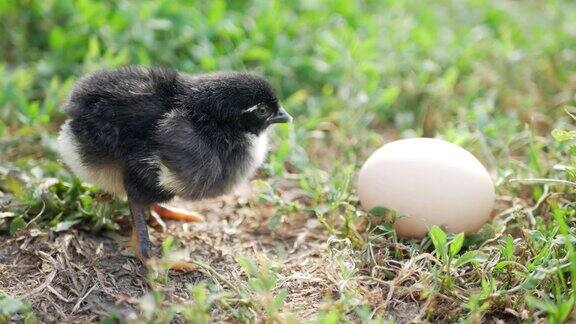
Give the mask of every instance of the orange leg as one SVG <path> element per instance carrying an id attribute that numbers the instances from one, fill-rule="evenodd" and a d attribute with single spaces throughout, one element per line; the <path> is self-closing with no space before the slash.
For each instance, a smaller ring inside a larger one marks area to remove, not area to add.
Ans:
<path id="1" fill-rule="evenodd" d="M 167 207 L 160 204 L 152 204 L 152 210 L 157 213 L 160 217 L 164 219 L 180 221 L 185 222 L 194 222 L 203 220 L 202 216 L 196 213 L 191 212 L 183 209 L 171 207 Z"/>

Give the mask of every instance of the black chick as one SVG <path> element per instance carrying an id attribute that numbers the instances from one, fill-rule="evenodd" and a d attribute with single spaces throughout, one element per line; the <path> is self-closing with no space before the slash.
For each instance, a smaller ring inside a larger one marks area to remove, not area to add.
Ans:
<path id="1" fill-rule="evenodd" d="M 145 261 L 151 256 L 146 221 L 152 205 L 168 201 L 176 195 L 193 200 L 222 195 L 250 176 L 263 161 L 267 151 L 266 129 L 272 124 L 289 122 L 291 118 L 279 104 L 273 88 L 266 80 L 253 74 L 233 72 L 192 76 L 170 69 L 160 68 L 126 67 L 119 69 L 92 73 L 80 79 L 73 89 L 66 105 L 66 110 L 70 117 L 62 127 L 59 137 L 59 150 L 64 161 L 79 177 L 105 190 L 127 198 L 130 209 L 136 255 Z"/>

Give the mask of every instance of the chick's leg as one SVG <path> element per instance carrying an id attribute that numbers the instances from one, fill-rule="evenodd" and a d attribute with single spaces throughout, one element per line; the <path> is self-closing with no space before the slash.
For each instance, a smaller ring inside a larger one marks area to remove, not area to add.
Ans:
<path id="1" fill-rule="evenodd" d="M 158 253 L 153 253 L 152 248 L 148 234 L 147 223 L 147 219 L 150 214 L 151 202 L 164 198 L 158 192 L 157 184 L 154 176 L 146 173 L 150 166 L 142 161 L 148 161 L 140 156 L 128 156 L 126 160 L 124 178 L 124 186 L 128 197 L 128 201 L 131 214 L 131 220 L 133 228 L 132 237 L 133 248 L 136 256 L 146 265 L 153 263 L 159 264 Z M 170 255 L 166 256 L 168 263 L 168 268 L 175 270 L 192 270 L 196 268 L 194 264 L 178 260 L 170 260 Z"/>
<path id="2" fill-rule="evenodd" d="M 129 203 L 131 215 L 131 220 L 133 228 L 130 242 L 136 256 L 145 264 L 156 257 L 151 251 L 151 245 L 148 232 L 146 220 L 150 211 L 150 205 L 130 201 Z M 197 266 L 189 262 L 177 260 L 169 260 L 168 265 L 170 269 L 180 271 L 190 271 L 196 269 Z"/>
<path id="3" fill-rule="evenodd" d="M 182 209 L 173 207 L 169 207 L 159 204 L 152 204 L 151 208 L 155 212 L 163 219 L 173 220 L 187 222 L 194 222 L 203 220 L 203 217 L 199 214 Z"/>
<path id="4" fill-rule="evenodd" d="M 130 201 L 129 203 L 131 215 L 132 231 L 130 243 L 135 255 L 146 265 L 150 260 L 154 260 L 156 257 L 151 251 L 151 245 L 148 232 L 146 219 L 150 211 L 150 205 Z M 190 271 L 196 269 L 197 266 L 189 262 L 177 260 L 168 260 L 168 267 L 173 270 L 180 271 Z"/>
<path id="5" fill-rule="evenodd" d="M 152 256 L 150 251 L 151 245 L 148 232 L 146 220 L 149 212 L 149 205 L 129 200 L 129 206 L 131 215 L 132 233 L 130 242 L 136 256 L 144 263 Z"/>

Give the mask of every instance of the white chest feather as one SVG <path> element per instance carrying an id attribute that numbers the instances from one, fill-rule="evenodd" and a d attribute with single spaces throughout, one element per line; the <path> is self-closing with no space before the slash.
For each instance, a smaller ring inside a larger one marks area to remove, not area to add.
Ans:
<path id="1" fill-rule="evenodd" d="M 268 139 L 267 134 L 268 133 L 264 132 L 258 136 L 252 135 L 248 135 L 251 143 L 250 148 L 251 163 L 249 173 L 251 173 L 247 176 L 251 176 L 254 171 L 265 161 L 268 151 Z"/>

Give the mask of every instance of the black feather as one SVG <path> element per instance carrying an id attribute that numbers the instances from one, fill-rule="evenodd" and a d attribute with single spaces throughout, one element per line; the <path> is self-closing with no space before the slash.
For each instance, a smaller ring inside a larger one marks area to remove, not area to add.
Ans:
<path id="1" fill-rule="evenodd" d="M 264 104 L 267 116 L 274 116 L 281 112 L 274 90 L 266 80 L 253 74 L 233 72 L 192 76 L 169 69 L 159 68 L 128 67 L 112 70 L 95 72 L 80 79 L 73 89 L 66 107 L 70 117 L 69 126 L 78 147 L 83 166 L 102 167 L 113 164 L 121 168 L 124 179 L 124 187 L 130 199 L 146 203 L 162 202 L 170 199 L 176 194 L 195 199 L 220 195 L 231 189 L 236 183 L 246 177 L 253 159 L 251 152 L 254 138 L 262 133 L 270 124 L 266 117 L 246 111 L 251 107 Z M 176 179 L 183 190 L 175 192 L 161 185 L 160 180 L 161 168 L 167 168 Z"/>

